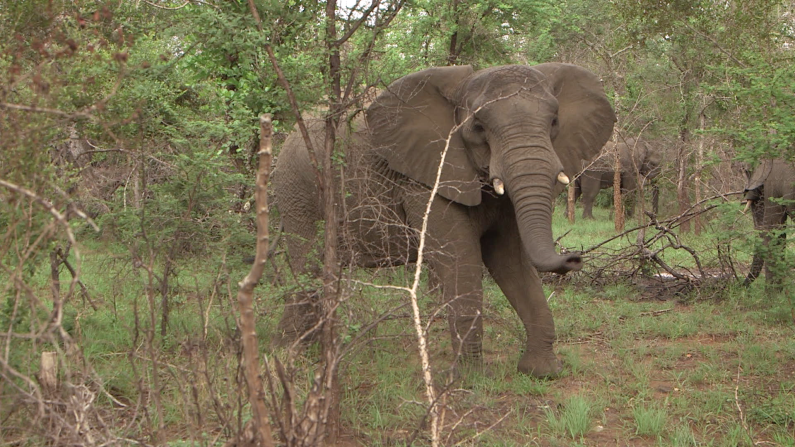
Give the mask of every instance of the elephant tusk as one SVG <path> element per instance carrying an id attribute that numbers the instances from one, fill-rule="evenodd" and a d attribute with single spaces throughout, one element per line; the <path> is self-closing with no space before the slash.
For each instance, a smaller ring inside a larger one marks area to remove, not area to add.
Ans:
<path id="1" fill-rule="evenodd" d="M 498 195 L 503 195 L 505 191 L 504 189 L 504 185 L 503 181 L 497 178 L 496 177 L 493 181 L 493 187 L 495 191 Z"/>
<path id="2" fill-rule="evenodd" d="M 746 214 L 749 209 L 751 208 L 753 200 L 748 200 L 746 201 L 746 205 L 741 213 Z"/>
<path id="3" fill-rule="evenodd" d="M 570 179 L 568 177 L 565 173 L 561 171 L 558 175 L 557 178 L 557 179 L 560 183 L 564 185 L 568 185 L 570 183 Z"/>

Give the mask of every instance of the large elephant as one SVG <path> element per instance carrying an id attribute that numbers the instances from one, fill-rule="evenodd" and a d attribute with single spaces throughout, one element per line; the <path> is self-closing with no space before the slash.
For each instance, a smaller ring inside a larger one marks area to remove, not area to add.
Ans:
<path id="1" fill-rule="evenodd" d="M 400 78 L 383 91 L 351 130 L 341 129 L 345 152 L 344 187 L 346 191 L 342 251 L 351 254 L 349 262 L 362 266 L 398 265 L 417 260 L 418 235 L 443 152 L 449 142 L 438 189 L 428 218 L 425 257 L 443 293 L 455 354 L 477 361 L 482 351 L 482 269 L 484 264 L 525 325 L 527 342 L 517 370 L 537 376 L 555 375 L 562 367 L 552 349 L 556 331 L 537 271 L 563 273 L 582 268 L 579 254 L 556 254 L 550 225 L 553 200 L 586 159 L 592 158 L 610 137 L 615 118 L 597 75 L 571 64 L 548 63 L 535 66 L 509 65 L 474 71 L 469 65 L 431 68 Z M 301 136 L 294 131 L 284 143 L 272 176 L 275 198 L 283 220 L 291 266 L 296 271 L 318 270 L 310 255 L 317 239 L 317 223 L 323 215 L 308 151 Z M 288 305 L 278 328 L 281 340 L 292 340 L 315 323 L 312 299 L 317 294 L 309 293 Z M 324 131 L 318 124 L 309 131 L 316 146 L 323 143 Z"/>
<path id="2" fill-rule="evenodd" d="M 621 192 L 624 197 L 635 192 L 638 188 L 640 180 L 644 186 L 650 183 L 660 172 L 662 154 L 643 140 L 629 138 L 615 143 L 611 141 L 607 143 L 602 151 L 602 155 L 591 163 L 585 162 L 585 168 L 575 182 L 575 200 L 582 195 L 583 213 L 583 218 L 593 219 L 592 209 L 595 198 L 601 189 L 612 187 L 614 182 L 615 164 L 615 147 L 618 146 L 622 166 L 621 179 Z M 631 216 L 634 210 L 634 203 L 631 196 L 626 208 L 627 214 Z M 653 210 L 657 214 L 657 193 L 656 187 L 653 191 Z"/>
<path id="3" fill-rule="evenodd" d="M 786 234 L 782 232 L 775 239 L 772 234 L 783 230 L 788 216 L 792 219 L 795 211 L 795 164 L 781 159 L 764 159 L 752 173 L 749 178 L 744 191 L 744 199 L 748 204 L 747 208 L 752 208 L 755 228 L 761 231 L 763 242 L 762 247 L 754 253 L 751 269 L 745 279 L 745 284 L 750 285 L 759 275 L 764 265 L 767 280 L 772 284 L 780 283 L 782 272 L 786 265 L 780 262 L 784 257 L 785 250 Z"/>

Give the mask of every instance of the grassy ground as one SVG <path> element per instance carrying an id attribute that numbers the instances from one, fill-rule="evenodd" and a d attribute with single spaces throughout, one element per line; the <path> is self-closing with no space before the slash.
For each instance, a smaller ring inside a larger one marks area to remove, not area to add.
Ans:
<path id="1" fill-rule="evenodd" d="M 448 386 L 443 436 L 444 445 L 633 446 L 709 446 L 774 445 L 795 446 L 795 300 L 791 292 L 767 293 L 762 278 L 749 289 L 729 286 L 720 290 L 649 298 L 634 283 L 618 282 L 594 285 L 583 279 L 567 283 L 549 282 L 546 290 L 556 321 L 558 340 L 556 348 L 566 367 L 560 379 L 538 381 L 515 372 L 525 332 L 513 311 L 491 279 L 485 279 L 485 365 L 448 374 L 452 358 L 446 320 L 437 316 L 431 325 L 431 356 L 438 386 Z M 97 244 L 84 248 L 83 282 L 89 286 L 96 311 L 86 301 L 69 304 L 63 324 L 80 346 L 95 379 L 107 392 L 97 392 L 93 404 L 119 435 L 156 444 L 187 445 L 218 445 L 235 433 L 248 415 L 239 367 L 238 335 L 234 319 L 236 284 L 249 268 L 237 260 L 182 263 L 169 295 L 171 309 L 167 335 L 161 335 L 159 295 L 151 293 L 147 278 L 124 265 L 125 251 Z M 341 370 L 343 445 L 406 445 L 422 424 L 424 396 L 415 339 L 405 307 L 372 331 L 345 359 Z M 406 300 L 400 293 L 357 286 L 340 311 L 344 340 L 352 340 L 369 320 Z M 281 310 L 278 298 L 286 289 L 268 285 L 257 289 L 257 310 L 263 353 L 284 357 L 284 352 L 272 352 L 266 345 Z M 606 211 L 597 209 L 595 222 L 581 222 L 561 240 L 564 246 L 586 248 L 615 234 Z M 38 352 L 47 348 L 18 340 L 10 358 L 23 374 L 34 377 L 38 367 Z M 2 443 L 23 445 L 25 410 L 3 411 Z M 310 348 L 289 371 L 295 378 L 299 392 L 309 383 L 306 377 L 317 356 L 317 347 Z M 403 269 L 356 274 L 368 281 L 403 285 L 409 278 Z M 720 235 L 709 233 L 685 241 L 700 250 Z M 420 302 L 427 317 L 437 308 L 433 296 L 423 296 Z M 49 283 L 44 269 L 31 280 L 45 293 Z M 10 387 L 0 388 L 0 406 L 13 403 Z M 562 235 L 571 227 L 561 218 L 555 217 L 555 235 Z M 686 264 L 691 257 L 672 254 L 670 264 Z M 415 440 L 415 446 L 428 444 L 424 428 Z M 615 248 L 632 240 L 633 235 L 615 242 Z M 20 320 L 14 330 L 21 333 L 25 322 Z M 26 442 L 35 446 L 37 437 Z"/>

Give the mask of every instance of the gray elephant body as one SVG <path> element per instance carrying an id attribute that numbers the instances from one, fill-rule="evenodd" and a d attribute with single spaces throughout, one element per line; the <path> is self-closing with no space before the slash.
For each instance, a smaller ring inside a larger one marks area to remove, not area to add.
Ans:
<path id="1" fill-rule="evenodd" d="M 582 195 L 583 213 L 583 218 L 593 219 L 593 203 L 600 190 L 612 187 L 614 182 L 615 164 L 615 147 L 617 144 L 620 155 L 622 169 L 621 176 L 621 195 L 630 199 L 626 208 L 627 214 L 631 216 L 634 210 L 634 202 L 628 195 L 634 193 L 638 188 L 640 181 L 645 186 L 659 174 L 662 154 L 643 140 L 627 139 L 616 143 L 611 141 L 607 143 L 602 151 L 602 155 L 591 163 L 586 163 L 586 167 L 575 181 L 575 200 Z M 657 211 L 657 200 L 655 195 L 653 207 L 655 214 Z"/>
<path id="2" fill-rule="evenodd" d="M 795 164 L 781 159 L 767 159 L 762 161 L 750 176 L 746 185 L 744 198 L 752 208 L 755 228 L 762 232 L 763 244 L 762 249 L 755 252 L 750 271 L 745 280 L 746 285 L 752 283 L 759 275 L 764 264 L 766 279 L 772 283 L 779 283 L 781 279 L 781 271 L 780 260 L 784 255 L 777 254 L 779 250 L 784 250 L 786 236 L 783 232 L 777 237 L 773 237 L 774 232 L 784 229 L 787 217 L 795 217 Z"/>
<path id="3" fill-rule="evenodd" d="M 470 358 L 480 358 L 482 341 L 482 269 L 485 265 L 524 323 L 527 334 L 526 350 L 519 363 L 519 371 L 540 376 L 554 375 L 562 368 L 553 351 L 554 324 L 537 271 L 567 272 L 581 267 L 581 259 L 577 254 L 559 255 L 554 252 L 551 228 L 552 198 L 563 188 L 556 180 L 563 171 L 573 176 L 582 160 L 591 158 L 610 136 L 615 118 L 597 77 L 582 68 L 566 64 L 543 64 L 539 66 L 502 66 L 475 72 L 469 67 L 430 68 L 399 79 L 389 86 L 367 110 L 363 119 L 356 120 L 351 131 L 340 129 L 345 154 L 344 185 L 346 195 L 341 253 L 348 253 L 347 263 L 369 267 L 416 262 L 419 232 L 444 149 L 448 147 L 438 189 L 428 217 L 425 257 L 442 290 L 455 352 Z M 297 272 L 320 270 L 311 256 L 323 212 L 308 151 L 301 136 L 294 132 L 286 140 L 273 173 L 274 193 L 283 221 L 291 266 Z M 314 325 L 314 292 L 308 291 L 289 304 L 279 325 L 279 336 L 289 342 Z M 309 126 L 314 147 L 321 147 L 325 135 L 322 124 Z M 494 180 L 504 181 L 504 196 L 489 185 Z"/>

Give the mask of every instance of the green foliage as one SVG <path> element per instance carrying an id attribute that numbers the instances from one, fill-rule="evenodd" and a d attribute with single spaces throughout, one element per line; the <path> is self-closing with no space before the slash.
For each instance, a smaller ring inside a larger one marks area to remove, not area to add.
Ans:
<path id="1" fill-rule="evenodd" d="M 460 65 L 471 64 L 478 68 L 514 62 L 526 51 L 525 45 L 542 48 L 551 55 L 548 33 L 550 20 L 554 20 L 556 8 L 549 0 L 518 0 L 502 1 L 482 0 L 471 2 L 422 0 L 408 3 L 382 42 L 386 53 L 378 62 L 385 70 L 392 78 L 427 66 L 455 64 Z"/>
<path id="2" fill-rule="evenodd" d="M 760 159 L 781 157 L 792 159 L 795 154 L 795 116 L 792 112 L 795 107 L 795 77 L 789 55 L 781 60 L 770 60 L 762 55 L 751 57 L 752 65 L 745 67 L 720 67 L 728 81 L 724 84 L 717 85 L 711 89 L 712 94 L 721 99 L 721 107 L 735 109 L 739 112 L 736 121 L 726 123 L 714 130 L 717 134 L 730 139 L 738 150 L 738 160 L 754 163 Z"/>

